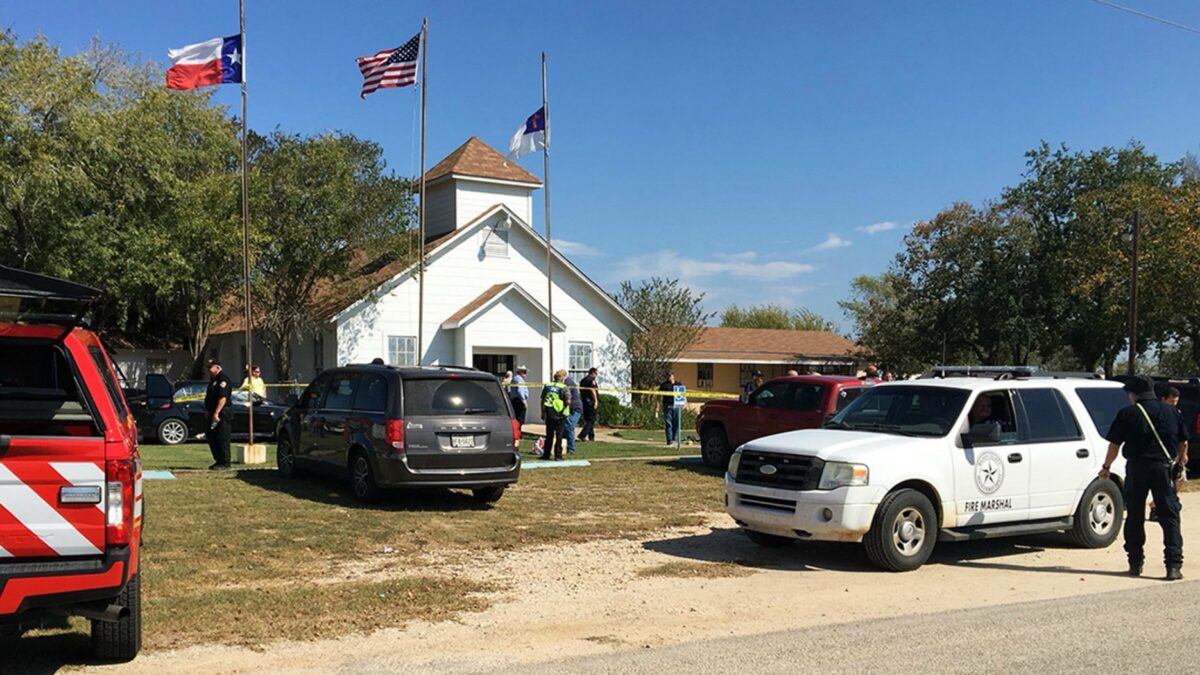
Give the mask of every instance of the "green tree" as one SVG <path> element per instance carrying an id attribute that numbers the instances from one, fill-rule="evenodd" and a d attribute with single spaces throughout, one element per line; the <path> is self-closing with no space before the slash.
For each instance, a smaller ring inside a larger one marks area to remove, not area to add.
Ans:
<path id="1" fill-rule="evenodd" d="M 766 304 L 742 308 L 733 304 L 721 313 L 721 327 L 727 327 L 819 331 L 837 332 L 837 325 L 813 311 L 803 308 L 791 311 L 779 304 Z"/>
<path id="2" fill-rule="evenodd" d="M 351 264 L 362 251 L 400 251 L 409 223 L 411 200 L 408 182 L 386 172 L 379 145 L 347 134 L 330 133 L 306 138 L 277 131 L 265 136 L 252 135 L 251 168 L 252 201 L 251 215 L 255 233 L 253 285 L 256 311 L 280 379 L 292 376 L 292 342 L 302 329 L 313 327 L 315 301 L 321 283 L 341 283 L 353 277 L 359 266 Z"/>
<path id="3" fill-rule="evenodd" d="M 622 282 L 614 299 L 645 328 L 630 337 L 628 345 L 634 388 L 653 388 L 661 376 L 678 358 L 681 353 L 699 339 L 705 325 L 715 315 L 702 310 L 703 293 L 695 293 L 677 280 L 655 277 L 636 285 L 628 281 Z"/>
<path id="4" fill-rule="evenodd" d="M 917 352 L 918 338 L 913 308 L 904 302 L 909 289 L 906 280 L 894 272 L 886 272 L 877 276 L 861 275 L 852 280 L 850 298 L 838 303 L 853 325 L 853 334 L 861 349 L 859 357 L 881 361 L 902 373 L 917 373 L 941 359 L 933 354 Z"/>

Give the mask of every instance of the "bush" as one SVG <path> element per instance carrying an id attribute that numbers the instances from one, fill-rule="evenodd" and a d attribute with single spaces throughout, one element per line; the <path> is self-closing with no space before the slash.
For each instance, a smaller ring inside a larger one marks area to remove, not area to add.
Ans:
<path id="1" fill-rule="evenodd" d="M 599 404 L 597 412 L 597 424 L 605 426 L 621 426 L 648 429 L 658 429 L 662 427 L 661 419 L 655 416 L 653 402 L 635 404 L 631 406 L 622 405 L 617 397 L 602 393 L 599 397 Z M 697 412 L 690 408 L 685 408 L 682 414 L 681 427 L 684 431 L 695 428 Z"/>
<path id="2" fill-rule="evenodd" d="M 632 426 L 632 408 L 621 404 L 617 397 L 609 394 L 600 394 L 597 412 L 597 423 L 604 426 Z"/>

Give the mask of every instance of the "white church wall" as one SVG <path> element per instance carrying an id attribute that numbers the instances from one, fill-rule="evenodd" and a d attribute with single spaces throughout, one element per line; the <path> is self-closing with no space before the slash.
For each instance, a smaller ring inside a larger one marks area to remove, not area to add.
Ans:
<path id="1" fill-rule="evenodd" d="M 509 186 L 466 180 L 457 181 L 457 193 L 455 197 L 456 227 L 460 227 L 473 220 L 492 206 L 501 203 L 510 209 L 527 223 L 531 222 L 532 214 L 532 199 L 530 187 Z"/>

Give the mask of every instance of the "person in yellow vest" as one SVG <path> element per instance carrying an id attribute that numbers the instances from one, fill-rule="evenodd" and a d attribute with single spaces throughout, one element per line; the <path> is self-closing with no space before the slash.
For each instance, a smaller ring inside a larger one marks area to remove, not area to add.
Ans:
<path id="1" fill-rule="evenodd" d="M 245 378 L 240 389 L 248 390 L 257 396 L 264 399 L 266 398 L 266 386 L 264 381 L 261 376 L 261 369 L 256 365 L 251 365 L 249 376 Z"/>
<path id="2" fill-rule="evenodd" d="M 562 460 L 563 445 L 569 400 L 568 391 L 564 384 L 567 375 L 567 371 L 559 369 L 553 376 L 553 381 L 544 385 L 541 400 L 546 432 L 543 444 L 543 451 L 540 459 L 547 460 L 551 459 L 551 448 L 553 448 L 555 460 Z"/>

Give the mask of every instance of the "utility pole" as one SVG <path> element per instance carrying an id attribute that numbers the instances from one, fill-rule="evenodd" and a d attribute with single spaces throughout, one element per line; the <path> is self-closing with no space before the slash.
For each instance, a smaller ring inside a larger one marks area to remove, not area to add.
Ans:
<path id="1" fill-rule="evenodd" d="M 1136 374 L 1137 334 L 1138 292 L 1138 273 L 1139 269 L 1138 252 L 1140 224 L 1138 211 L 1135 209 L 1130 224 L 1130 234 L 1132 251 L 1131 260 L 1130 305 L 1129 318 L 1129 338 L 1128 375 L 1132 376 Z"/>

